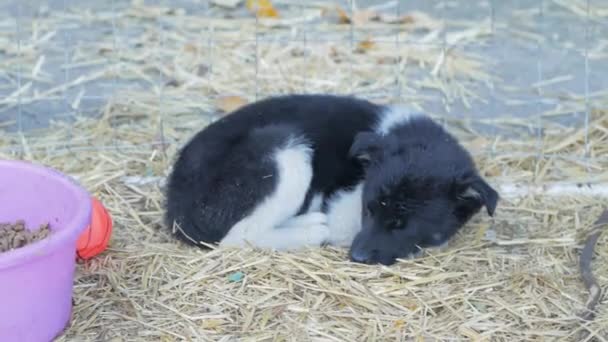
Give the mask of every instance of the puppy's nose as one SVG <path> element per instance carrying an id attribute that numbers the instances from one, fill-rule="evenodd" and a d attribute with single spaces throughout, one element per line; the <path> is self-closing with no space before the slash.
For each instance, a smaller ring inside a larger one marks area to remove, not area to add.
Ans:
<path id="1" fill-rule="evenodd" d="M 366 263 L 370 260 L 371 256 L 371 253 L 364 250 L 353 250 L 350 254 L 351 261 L 359 263 Z"/>

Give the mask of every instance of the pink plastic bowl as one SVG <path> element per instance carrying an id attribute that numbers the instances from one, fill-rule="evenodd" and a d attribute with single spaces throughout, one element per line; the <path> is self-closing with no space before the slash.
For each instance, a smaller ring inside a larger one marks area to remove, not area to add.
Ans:
<path id="1" fill-rule="evenodd" d="M 69 322 L 72 310 L 72 299 L 76 254 L 76 241 L 80 234 L 88 226 L 91 215 L 91 202 L 88 193 L 73 181 L 56 171 L 30 163 L 14 161 L 0 161 L 0 222 L 14 222 L 20 219 L 24 220 L 28 228 L 37 229 L 41 224 L 48 223 L 54 232 L 45 239 L 11 251 L 0 254 L 0 341 L 24 342 L 48 342 L 61 334 Z"/>

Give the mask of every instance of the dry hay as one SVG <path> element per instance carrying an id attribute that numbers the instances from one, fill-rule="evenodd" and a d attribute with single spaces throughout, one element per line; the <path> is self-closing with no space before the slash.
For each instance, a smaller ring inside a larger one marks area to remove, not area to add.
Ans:
<path id="1" fill-rule="evenodd" d="M 166 159 L 158 145 L 141 146 L 136 149 L 123 148 L 126 141 L 154 140 L 154 123 L 142 117 L 141 122 L 110 125 L 110 118 L 81 120 L 71 129 L 90 140 L 112 145 L 111 131 L 121 137 L 123 149 L 65 151 L 61 154 L 33 150 L 26 158 L 50 165 L 76 177 L 109 208 L 116 226 L 110 250 L 94 260 L 79 266 L 75 291 L 75 309 L 73 323 L 62 340 L 195 340 L 329 340 L 338 341 L 435 339 L 444 340 L 459 338 L 505 340 L 566 339 L 576 341 L 581 331 L 590 331 L 600 339 L 605 338 L 608 314 L 602 304 L 593 323 L 582 324 L 577 315 L 584 309 L 587 294 L 578 271 L 578 257 L 583 239 L 602 209 L 602 200 L 580 196 L 566 198 L 531 196 L 520 199 L 507 198 L 501 203 L 494 222 L 481 213 L 444 251 L 430 250 L 420 259 L 403 261 L 393 267 L 367 266 L 347 262 L 345 250 L 328 248 L 292 253 L 274 253 L 249 249 L 205 252 L 175 242 L 161 225 L 162 187 L 154 176 L 165 174 L 176 145 L 169 145 Z M 481 156 L 477 160 L 492 183 L 530 179 L 537 173 L 549 178 L 574 179 L 585 172 L 586 166 L 562 158 L 551 161 L 560 174 L 535 171 L 546 162 Z M 592 265 L 601 287 L 606 285 L 607 235 L 602 235 L 596 249 L 597 257 Z M 607 115 L 594 121 L 593 137 L 604 137 L 593 145 L 598 149 L 606 147 L 606 136 L 599 133 L 608 127 Z M 49 147 L 67 135 L 66 131 L 59 127 L 38 137 L 49 142 Z M 508 171 L 512 175 L 490 176 L 495 168 Z M 562 134 L 546 138 L 553 142 L 564 140 Z M 518 142 L 523 151 L 536 145 Z"/>
<path id="2" fill-rule="evenodd" d="M 608 313 L 601 302 L 594 321 L 586 323 L 578 319 L 588 297 L 577 267 L 582 242 L 602 209 L 602 200 L 585 196 L 544 196 L 540 193 L 519 198 L 504 198 L 493 221 L 481 213 L 443 250 L 430 250 L 417 260 L 404 260 L 391 267 L 358 265 L 346 261 L 345 250 L 325 248 L 293 253 L 275 253 L 250 249 L 201 251 L 176 242 L 161 224 L 163 182 L 177 149 L 193 132 L 212 120 L 207 114 L 227 104 L 215 98 L 232 94 L 238 101 L 251 101 L 258 95 L 298 91 L 366 93 L 381 103 L 393 100 L 382 90 L 395 82 L 395 70 L 400 70 L 401 100 L 427 102 L 418 90 L 427 87 L 438 89 L 448 98 L 475 101 L 475 87 L 491 79 L 481 59 L 455 48 L 446 52 L 433 44 L 426 48 L 377 44 L 351 45 L 344 40 L 307 46 L 301 43 L 278 42 L 258 45 L 238 39 L 255 31 L 255 19 L 213 19 L 216 40 L 211 50 L 199 33 L 209 27 L 195 17 L 161 8 L 138 5 L 117 13 L 120 26 L 139 25 L 145 30 L 128 42 L 97 41 L 99 49 L 81 49 L 73 63 L 100 63 L 100 69 L 69 84 L 59 85 L 40 95 L 19 88 L 22 103 L 57 94 L 93 79 L 115 77 L 139 80 L 153 89 L 128 89 L 110 100 L 99 119 L 79 118 L 73 123 L 56 123 L 52 128 L 20 134 L 3 133 L 0 137 L 0 157 L 34 160 L 74 176 L 108 207 L 116 226 L 108 252 L 79 266 L 76 281 L 72 324 L 59 341 L 189 341 L 272 340 L 307 341 L 441 340 L 460 339 L 485 340 L 608 340 Z M 501 189 L 518 184 L 541 187 L 550 184 L 586 182 L 601 186 L 608 178 L 608 122 L 606 92 L 592 94 L 589 134 L 581 127 L 546 126 L 542 142 L 530 136 L 513 139 L 478 135 L 466 120 L 447 122 L 474 153 L 484 175 Z M 607 284 L 607 234 L 598 241 L 593 268 L 600 286 Z M 437 23 L 425 17 L 428 31 L 418 36 L 405 29 L 404 38 L 439 42 Z M 545 116 L 581 111 L 586 106 L 582 98 L 573 95 L 567 107 L 558 106 Z M 291 22 L 261 22 L 258 31 L 282 30 L 289 39 Z M 450 39 L 477 39 L 486 28 L 472 25 Z M 348 26 L 332 23 L 315 27 L 337 35 L 348 35 Z M 24 62 L 34 66 L 40 57 L 25 44 Z M 529 121 L 493 121 L 504 126 L 527 126 Z M 87 20 L 109 22 L 109 16 L 88 14 Z M 422 79 L 407 78 L 412 69 L 426 71 Z M 53 20 L 65 20 L 51 16 L 38 27 L 53 28 Z M 250 65 L 258 50 L 257 81 Z M 0 105 L 15 106 L 17 94 Z M 82 13 L 72 13 L 68 19 L 82 20 Z M 390 24 L 372 23 L 382 29 Z"/>

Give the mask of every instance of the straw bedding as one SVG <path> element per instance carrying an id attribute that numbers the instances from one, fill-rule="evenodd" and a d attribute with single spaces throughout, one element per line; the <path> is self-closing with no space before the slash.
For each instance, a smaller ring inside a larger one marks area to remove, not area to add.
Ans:
<path id="1" fill-rule="evenodd" d="M 601 300 L 591 322 L 581 320 L 588 294 L 579 272 L 579 255 L 585 238 L 605 206 L 605 200 L 577 193 L 546 195 L 542 190 L 562 184 L 590 183 L 597 187 L 608 180 L 608 98 L 600 93 L 592 98 L 587 146 L 583 127 L 564 127 L 547 123 L 542 141 L 529 134 L 507 139 L 481 135 L 465 120 L 445 121 L 473 153 L 484 176 L 506 193 L 492 221 L 482 212 L 443 250 L 429 250 L 419 259 L 402 261 L 391 267 L 359 265 L 347 262 L 345 249 L 322 248 L 292 253 L 277 253 L 252 249 L 198 250 L 176 242 L 161 224 L 164 180 L 177 149 L 197 130 L 227 110 L 265 94 L 299 91 L 365 93 L 379 102 L 391 102 L 382 90 L 399 82 L 402 100 L 429 101 L 419 91 L 427 86 L 443 92 L 446 98 L 476 102 L 474 88 L 492 79 L 482 59 L 455 48 L 446 54 L 438 47 L 386 46 L 372 42 L 356 45 L 329 42 L 306 46 L 299 42 L 263 44 L 225 40 L 253 33 L 255 21 L 247 18 L 212 19 L 218 38 L 211 50 L 198 33 L 209 28 L 194 16 L 136 3 L 118 13 L 120 26 L 139 25 L 144 29 L 129 42 L 99 41 L 99 49 L 83 50 L 73 63 L 98 59 L 110 52 L 114 57 L 91 74 L 44 94 L 31 94 L 30 100 L 98 78 L 124 78 L 148 84 L 152 89 L 132 87 L 111 98 L 97 118 L 80 117 L 72 123 L 56 122 L 51 128 L 19 134 L 0 134 L 0 157 L 34 160 L 74 176 L 105 204 L 114 219 L 115 229 L 108 252 L 77 267 L 73 321 L 59 341 L 322 341 L 533 340 L 608 340 L 608 312 Z M 276 32 L 288 38 L 298 20 L 321 16 L 324 10 L 314 7 L 289 18 L 260 19 L 257 33 Z M 441 22 L 420 14 L 402 22 L 409 39 L 438 41 Z M 345 17 L 338 12 L 336 21 L 314 27 L 342 38 L 349 33 L 344 21 L 363 20 L 368 27 L 377 26 L 374 38 L 395 24 L 388 19 L 368 21 L 365 16 Z M 600 286 L 608 283 L 608 234 L 600 235 L 591 267 Z M 476 40 L 487 31 L 477 23 L 450 37 L 454 40 Z M 573 94 L 567 108 L 559 107 L 545 116 L 581 111 L 586 104 Z M 518 184 L 540 190 L 520 198 L 507 191 Z M 397 69 L 406 75 L 417 70 L 423 72 L 423 79 L 395 78 Z M 495 126 L 526 127 L 528 122 L 492 121 Z M 34 49 L 24 59 L 35 65 L 37 58 Z M 109 22 L 102 12 L 87 19 Z M 413 34 L 416 23 L 423 26 L 424 35 Z M 258 49 L 258 68 L 253 67 Z M 60 19 L 50 16 L 45 23 Z"/>
<path id="2" fill-rule="evenodd" d="M 109 251 L 88 263 L 79 265 L 76 282 L 74 319 L 63 340 L 155 340 L 159 341 L 248 340 L 330 340 L 334 341 L 393 340 L 448 340 L 456 338 L 479 340 L 579 340 L 579 332 L 590 331 L 601 340 L 606 336 L 607 313 L 604 305 L 599 305 L 596 320 L 588 324 L 580 322 L 578 315 L 583 311 L 587 295 L 578 271 L 578 257 L 583 239 L 602 209 L 605 200 L 581 196 L 557 197 L 531 196 L 521 199 L 504 199 L 493 222 L 480 214 L 444 251 L 429 251 L 420 259 L 403 261 L 392 267 L 368 266 L 349 263 L 344 250 L 327 248 L 293 253 L 274 253 L 254 250 L 200 251 L 175 242 L 160 224 L 162 207 L 162 178 L 168 163 L 158 147 L 130 149 L 124 147 L 102 151 L 75 151 L 59 154 L 31 151 L 30 158 L 55 167 L 75 176 L 106 205 L 113 216 L 116 228 Z M 492 183 L 529 179 L 538 166 L 534 162 L 520 159 L 479 157 L 481 168 L 489 175 L 494 168 L 510 171 L 514 176 L 491 176 Z M 105 127 L 109 120 L 81 120 L 74 128 L 94 141 L 112 142 Z M 124 139 L 153 138 L 154 129 L 145 120 L 138 125 L 130 123 L 114 126 L 111 130 Z M 608 272 L 605 261 L 608 253 L 605 234 L 600 239 L 592 266 L 600 285 L 605 286 Z M 66 133 L 58 128 L 44 136 L 52 146 L 53 134 L 59 139 Z M 554 160 L 563 169 L 576 168 L 571 162 Z M 167 161 L 175 153 L 168 150 Z M 598 127 L 607 128 L 605 119 Z"/>

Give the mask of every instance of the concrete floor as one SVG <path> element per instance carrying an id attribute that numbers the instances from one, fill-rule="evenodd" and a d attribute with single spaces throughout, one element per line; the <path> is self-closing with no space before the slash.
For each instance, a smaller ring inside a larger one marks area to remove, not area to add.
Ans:
<path id="1" fill-rule="evenodd" d="M 585 95 L 586 80 L 585 47 L 594 48 L 608 39 L 608 17 L 588 20 L 567 10 L 551 0 L 483 1 L 462 0 L 454 1 L 401 0 L 400 11 L 418 10 L 426 12 L 433 16 L 450 20 L 492 20 L 494 24 L 494 37 L 489 44 L 479 45 L 471 44 L 467 49 L 496 62 L 494 73 L 510 86 L 528 90 L 515 92 L 481 86 L 480 95 L 486 99 L 486 103 L 478 103 L 469 111 L 474 113 L 474 117 L 491 117 L 499 115 L 510 115 L 530 118 L 540 111 L 554 107 L 558 101 L 567 101 L 559 96 L 567 93 Z M 16 22 L 20 25 L 30 25 L 33 16 L 44 15 L 45 11 L 62 11 L 66 8 L 81 8 L 93 11 L 111 13 L 112 9 L 130 5 L 128 1 L 62 0 L 13 0 L 0 4 L 0 20 L 6 23 Z M 7 108 L 0 105 L 0 126 L 10 130 L 26 130 L 46 126 L 50 119 L 68 119 L 74 114 L 67 100 L 60 97 L 52 100 L 43 100 L 17 107 Z M 72 27 L 56 33 L 58 37 L 68 38 L 59 48 L 43 52 L 46 58 L 44 71 L 59 83 L 76 78 L 86 73 L 86 68 L 74 70 L 64 70 L 59 67 L 69 55 L 69 45 L 79 41 L 93 41 L 99 35 L 108 33 L 109 27 Z M 81 104 L 79 114 L 96 115 L 110 95 L 126 84 L 100 81 L 86 84 L 86 95 Z M 588 59 L 588 93 L 608 88 L 608 59 L 606 55 L 606 47 L 596 53 L 605 54 L 603 58 Z M 212 15 L 222 11 L 205 0 L 146 1 L 146 3 L 170 3 L 174 7 L 182 7 L 189 13 Z M 547 40 L 540 46 L 515 35 L 511 29 L 532 32 L 544 36 Z M 540 93 L 529 87 L 534 83 L 559 77 L 564 75 L 572 75 L 570 79 L 544 87 Z M 542 9 L 542 14 L 528 21 L 520 18 L 517 11 L 531 8 Z M 0 99 L 14 92 L 16 87 L 1 76 L 0 81 Z M 386 3 L 387 0 L 360 0 L 356 3 L 361 7 Z M 439 96 L 437 101 L 428 104 L 431 111 L 443 112 Z M 2 60 L 5 56 L 0 45 L 0 77 L 2 74 Z M 462 103 L 456 103 L 454 111 L 466 111 Z M 72 98 L 77 94 L 68 90 L 63 96 Z M 344 6 L 348 7 L 349 1 L 343 0 Z M 601 3 L 593 0 L 592 5 Z"/>

